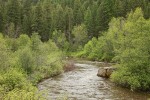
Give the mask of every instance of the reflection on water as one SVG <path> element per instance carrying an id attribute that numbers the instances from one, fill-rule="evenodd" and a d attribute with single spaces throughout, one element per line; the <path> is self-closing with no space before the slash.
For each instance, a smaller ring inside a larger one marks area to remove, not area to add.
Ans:
<path id="1" fill-rule="evenodd" d="M 65 73 L 62 74 L 54 78 L 51 78 L 46 80 L 42 82 L 38 85 L 39 90 L 45 90 L 49 93 L 48 94 L 47 96 L 48 100 L 56 100 L 56 98 L 60 98 L 65 96 L 63 95 L 67 95 L 69 99 L 70 100 L 147 100 L 150 95 L 147 93 L 136 93 L 124 88 L 117 87 L 107 79 L 101 78 L 96 76 L 97 74 L 98 68 L 96 65 L 95 67 L 93 62 L 89 63 L 89 62 L 87 63 L 77 63 L 75 64 L 76 68 L 75 70 Z"/>

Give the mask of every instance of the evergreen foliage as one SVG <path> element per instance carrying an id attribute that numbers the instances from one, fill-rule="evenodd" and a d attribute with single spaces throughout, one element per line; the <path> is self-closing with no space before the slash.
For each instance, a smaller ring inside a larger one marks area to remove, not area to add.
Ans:
<path id="1" fill-rule="evenodd" d="M 56 31 L 61 30 L 63 34 L 64 33 L 67 40 L 70 43 L 73 37 L 71 39 L 71 33 L 74 26 L 77 26 L 81 24 L 85 24 L 87 29 L 89 39 L 102 35 L 102 32 L 107 30 L 109 28 L 108 24 L 112 17 L 126 17 L 126 15 L 129 11 L 133 10 L 137 7 L 141 7 L 144 13 L 144 18 L 148 19 L 150 17 L 149 12 L 149 7 L 150 3 L 149 0 L 126 0 L 122 1 L 114 0 L 96 0 L 92 1 L 88 0 L 6 0 L 8 1 L 1 0 L 0 3 L 0 33 L 1 31 L 4 35 L 8 35 L 11 37 L 19 37 L 19 35 L 23 33 L 28 35 L 29 36 L 30 36 L 35 32 L 39 33 L 40 36 L 42 41 L 48 41 L 50 37 L 51 39 L 52 37 L 53 31 L 58 30 Z"/>

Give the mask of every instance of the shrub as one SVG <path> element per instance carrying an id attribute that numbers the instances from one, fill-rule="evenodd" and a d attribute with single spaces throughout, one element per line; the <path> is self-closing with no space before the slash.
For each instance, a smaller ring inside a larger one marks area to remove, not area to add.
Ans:
<path id="1" fill-rule="evenodd" d="M 150 64 L 149 60 L 150 56 L 150 49 L 149 51 L 150 45 L 149 47 L 150 40 L 149 35 L 150 37 L 150 30 L 149 32 L 150 26 L 150 20 L 145 20 L 143 17 L 142 12 L 140 8 L 137 8 L 135 12 L 131 12 L 128 16 L 128 17 L 124 25 L 123 31 L 127 32 L 126 33 L 124 37 L 120 42 L 122 46 L 118 49 L 118 52 L 116 56 L 118 60 L 119 62 L 120 60 L 120 68 L 116 72 L 112 74 L 112 80 L 117 83 L 122 85 L 126 84 L 125 85 L 129 87 L 133 90 L 150 90 L 150 78 L 149 80 L 150 74 Z"/>
<path id="2" fill-rule="evenodd" d="M 89 58 L 90 58 L 90 56 L 93 51 L 93 50 L 95 47 L 97 43 L 97 39 L 96 38 L 92 38 L 92 40 L 87 43 L 84 48 L 85 56 Z"/>
<path id="3" fill-rule="evenodd" d="M 25 77 L 27 76 L 24 74 L 22 74 L 24 73 L 16 69 L 8 69 L 10 70 L 6 71 L 7 72 L 2 75 L 4 77 L 1 78 L 0 85 L 4 87 L 5 91 L 10 91 L 16 88 L 21 89 L 25 88 L 27 81 Z"/>
<path id="4" fill-rule="evenodd" d="M 72 34 L 74 38 L 73 39 L 73 45 L 71 45 L 72 47 L 72 49 L 76 50 L 74 51 L 81 50 L 82 50 L 83 47 L 87 41 L 88 37 L 87 32 L 87 30 L 84 24 L 80 24 L 82 25 L 77 26 L 76 25 L 72 31 Z"/>
<path id="5" fill-rule="evenodd" d="M 34 33 L 30 38 L 26 35 L 22 35 L 17 39 L 4 38 L 0 33 L 0 66 L 1 70 L 0 71 L 0 99 L 5 100 L 21 100 L 19 99 L 28 100 L 34 100 L 41 99 L 39 100 L 44 100 L 46 99 L 42 97 L 43 95 L 39 93 L 38 93 L 37 89 L 32 85 L 37 85 L 37 84 L 41 79 L 50 77 L 54 75 L 56 75 L 62 72 L 63 70 L 62 66 L 63 68 L 62 57 L 63 57 L 62 53 L 56 45 L 55 43 L 50 40 L 48 42 L 42 43 L 38 34 Z"/>
<path id="6" fill-rule="evenodd" d="M 7 93 L 3 98 L 3 100 L 45 100 L 47 99 L 43 97 L 42 94 L 38 94 L 36 91 L 31 91 L 16 89 L 14 89 L 14 90 Z"/>
<path id="7" fill-rule="evenodd" d="M 0 67 L 1 71 L 0 72 L 8 69 L 10 65 L 10 61 L 11 55 L 10 57 L 11 53 L 9 49 L 8 49 L 6 45 L 6 41 L 0 37 Z"/>
<path id="8" fill-rule="evenodd" d="M 26 77 L 27 77 L 27 75 L 23 73 L 23 71 L 19 69 L 13 68 L 11 69 L 10 69 L 5 73 L 2 75 L 0 75 L 0 98 L 3 100 L 21 100 L 19 99 L 24 100 L 38 100 L 36 99 L 40 98 L 40 100 L 44 100 L 44 99 L 41 94 L 38 93 L 36 88 L 32 86 L 32 84 L 28 81 Z"/>
<path id="9" fill-rule="evenodd" d="M 31 49 L 26 47 L 25 49 L 19 51 L 19 65 L 29 74 L 33 72 L 34 66 L 34 60 L 32 55 L 32 51 L 30 50 Z"/>
<path id="10" fill-rule="evenodd" d="M 17 39 L 11 38 L 7 38 L 5 39 L 6 41 L 6 45 L 8 49 L 14 52 L 18 50 L 18 44 Z"/>
<path id="11" fill-rule="evenodd" d="M 31 40 L 27 35 L 23 34 L 21 35 L 20 36 L 17 40 L 19 48 L 19 49 L 23 49 L 27 47 L 30 47 L 31 43 Z"/>

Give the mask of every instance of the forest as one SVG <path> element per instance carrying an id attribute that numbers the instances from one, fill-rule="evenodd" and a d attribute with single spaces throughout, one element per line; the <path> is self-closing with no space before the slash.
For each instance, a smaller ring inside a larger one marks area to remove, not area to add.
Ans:
<path id="1" fill-rule="evenodd" d="M 114 72 L 111 77 L 111 81 L 118 85 L 129 88 L 132 90 L 150 91 L 150 28 L 150 0 L 0 0 L 0 99 L 5 100 L 20 100 L 22 97 L 25 100 L 45 100 L 41 93 L 38 93 L 36 86 L 41 79 L 57 75 L 63 72 L 63 67 L 65 64 L 65 56 L 74 57 L 86 59 L 94 61 L 112 62 L 117 64 L 117 71 Z"/>

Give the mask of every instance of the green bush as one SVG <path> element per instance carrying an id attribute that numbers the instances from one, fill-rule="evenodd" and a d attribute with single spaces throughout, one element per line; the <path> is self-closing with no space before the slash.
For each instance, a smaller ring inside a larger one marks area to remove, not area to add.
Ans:
<path id="1" fill-rule="evenodd" d="M 97 39 L 96 38 L 92 38 L 92 40 L 87 43 L 84 47 L 84 53 L 87 58 L 94 59 L 93 52 L 97 44 Z"/>
<path id="2" fill-rule="evenodd" d="M 7 48 L 13 52 L 17 51 L 18 49 L 18 44 L 17 39 L 11 38 L 7 38 L 5 39 Z"/>
<path id="3" fill-rule="evenodd" d="M 21 34 L 17 40 L 18 44 L 19 48 L 18 46 L 19 49 L 23 49 L 27 47 L 29 48 L 31 45 L 31 40 L 27 35 L 23 34 L 22 36 Z"/>
<path id="4" fill-rule="evenodd" d="M 72 43 L 70 47 L 72 50 L 73 51 L 78 51 L 82 50 L 82 49 L 87 42 L 88 38 L 87 30 L 85 25 L 84 24 L 80 24 L 82 25 L 75 26 L 72 31 L 73 38 Z"/>
<path id="5" fill-rule="evenodd" d="M 149 47 L 150 41 L 150 30 L 149 32 L 150 26 L 150 22 L 149 18 L 148 20 L 144 20 L 142 12 L 140 8 L 137 8 L 135 12 L 131 12 L 125 22 L 123 26 L 123 31 L 127 32 L 126 33 L 124 37 L 119 41 L 122 46 L 117 50 L 117 54 L 115 58 L 116 60 L 117 58 L 120 64 L 119 70 L 118 70 L 112 74 L 112 80 L 117 83 L 129 87 L 133 90 L 150 90 L 150 64 L 149 60 L 150 56 L 150 45 Z"/>
<path id="6" fill-rule="evenodd" d="M 37 91 L 31 91 L 16 89 L 14 89 L 14 90 L 7 93 L 3 98 L 3 100 L 45 100 L 47 99 L 43 97 L 42 94 L 38 94 Z"/>
<path id="7" fill-rule="evenodd" d="M 39 99 L 42 100 L 46 100 L 44 99 L 42 94 L 38 93 L 37 88 L 33 86 L 37 84 L 40 80 L 46 78 L 56 75 L 60 74 L 63 70 L 63 66 L 62 59 L 63 55 L 62 53 L 56 45 L 55 43 L 50 40 L 47 42 L 43 43 L 40 39 L 39 35 L 35 32 L 30 38 L 26 35 L 22 35 L 18 38 L 14 39 L 10 38 L 4 38 L 0 33 L 0 69 L 1 67 L 0 74 L 0 99 L 5 100 L 21 100 L 19 99 L 26 100 L 35 100 Z"/>
<path id="8" fill-rule="evenodd" d="M 0 73 L 7 70 L 8 69 L 9 69 L 12 64 L 12 60 L 11 62 L 12 58 L 12 51 L 11 50 L 7 45 L 6 39 L 0 34 L 0 70 L 1 68 Z"/>
<path id="9" fill-rule="evenodd" d="M 118 68 L 118 69 L 117 71 L 113 73 L 111 77 L 114 82 L 122 86 L 127 87 L 132 89 L 130 90 L 149 90 L 150 88 L 150 78 L 149 80 L 150 75 L 149 72 L 142 70 L 140 71 L 139 69 L 132 71 L 130 71 L 130 68 L 126 68 L 122 66 L 123 67 Z"/>
<path id="10" fill-rule="evenodd" d="M 52 35 L 52 39 L 54 43 L 55 42 L 57 46 L 58 47 L 60 47 L 58 48 L 66 52 L 69 50 L 69 43 L 66 38 L 65 33 L 63 33 L 59 30 L 60 31 L 55 30 Z"/>
<path id="11" fill-rule="evenodd" d="M 1 78 L 0 84 L 3 88 L 4 86 L 5 91 L 10 91 L 16 88 L 21 89 L 26 88 L 27 80 L 26 81 L 26 76 L 27 75 L 23 74 L 24 73 L 19 70 L 12 68 L 14 69 L 10 69 L 3 74 Z"/>
<path id="12" fill-rule="evenodd" d="M 34 66 L 34 59 L 32 53 L 32 51 L 30 50 L 31 49 L 26 47 L 25 49 L 19 51 L 19 64 L 26 72 L 27 73 L 29 74 L 33 72 Z"/>
<path id="13" fill-rule="evenodd" d="M 0 75 L 0 99 L 5 100 L 21 100 L 19 99 L 28 100 L 37 100 L 39 97 L 42 98 L 42 95 L 38 95 L 37 90 L 36 88 L 32 86 L 32 84 L 28 81 L 26 77 L 28 76 L 22 72 L 24 71 L 21 71 L 23 70 L 12 68 L 14 69 L 11 69 L 7 71 L 4 74 Z"/>

